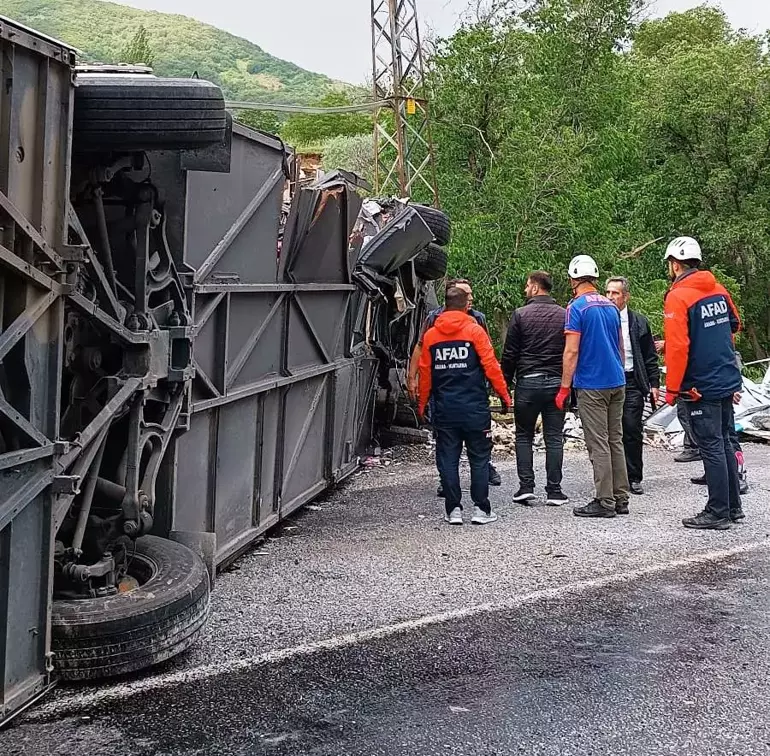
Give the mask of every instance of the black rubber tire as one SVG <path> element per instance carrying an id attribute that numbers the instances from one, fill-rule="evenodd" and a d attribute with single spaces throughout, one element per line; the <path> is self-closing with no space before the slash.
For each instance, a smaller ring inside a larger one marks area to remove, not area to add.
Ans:
<path id="1" fill-rule="evenodd" d="M 146 536 L 137 540 L 129 573 L 148 578 L 138 589 L 111 597 L 79 600 L 54 600 L 52 614 L 52 649 L 54 653 L 54 667 L 59 677 L 66 680 L 83 680 L 110 677 L 137 671 L 169 659 L 188 648 L 200 633 L 208 616 L 209 598 L 209 577 L 206 567 L 198 556 L 182 544 L 153 536 Z"/>
<path id="2" fill-rule="evenodd" d="M 449 244 L 451 240 L 451 222 L 448 216 L 442 211 L 429 206 L 414 204 L 413 206 L 433 234 L 435 239 L 435 243 L 440 246 L 445 246 Z"/>
<path id="3" fill-rule="evenodd" d="M 81 151 L 107 150 L 126 151 L 164 149 L 192 149 L 223 142 L 226 134 L 227 120 L 222 91 L 213 83 L 192 79 L 166 79 L 147 76 L 96 76 L 92 77 L 78 77 L 75 92 L 74 125 L 74 147 Z"/>
<path id="4" fill-rule="evenodd" d="M 431 243 L 414 258 L 414 266 L 416 275 L 423 280 L 430 281 L 441 279 L 446 275 L 448 264 L 448 259 L 447 252 L 441 247 L 436 244 Z"/>

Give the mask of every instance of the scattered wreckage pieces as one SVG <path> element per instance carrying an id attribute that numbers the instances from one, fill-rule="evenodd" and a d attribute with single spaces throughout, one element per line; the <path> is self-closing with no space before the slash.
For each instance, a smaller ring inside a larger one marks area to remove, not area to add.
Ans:
<path id="1" fill-rule="evenodd" d="M 770 367 L 762 383 L 758 383 L 744 376 L 740 402 L 735 407 L 735 426 L 737 431 L 755 440 L 770 441 Z M 645 425 L 645 443 L 660 448 L 675 449 L 682 448 L 684 441 L 684 432 L 678 418 L 676 408 L 664 404 L 647 418 Z M 665 391 L 665 387 L 661 387 L 661 395 Z"/>
<path id="2" fill-rule="evenodd" d="M 499 454 L 515 456 L 515 445 L 516 437 L 515 424 L 512 417 L 505 415 L 493 419 L 492 428 L 493 451 Z M 574 413 L 566 413 L 564 429 L 564 449 L 585 449 L 585 444 L 582 429 L 579 419 Z M 536 425 L 534 448 L 541 451 L 545 448 L 541 420 L 539 419 Z"/>

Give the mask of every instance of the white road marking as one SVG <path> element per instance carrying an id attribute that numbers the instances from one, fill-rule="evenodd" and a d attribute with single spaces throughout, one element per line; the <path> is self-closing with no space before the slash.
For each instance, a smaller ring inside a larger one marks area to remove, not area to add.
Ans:
<path id="1" fill-rule="evenodd" d="M 496 603 L 485 603 L 362 631 L 337 636 L 289 648 L 276 650 L 251 657 L 208 664 L 188 670 L 176 671 L 126 683 L 114 684 L 96 691 L 81 694 L 71 693 L 65 698 L 41 705 L 26 717 L 27 721 L 82 713 L 83 708 L 102 704 L 139 694 L 187 683 L 205 681 L 219 676 L 241 672 L 325 651 L 341 649 L 419 629 L 485 614 L 509 611 L 540 601 L 557 599 L 620 583 L 629 582 L 654 574 L 715 562 L 768 548 L 770 541 L 764 540 L 642 567 L 623 573 L 609 575 L 536 591 Z"/>

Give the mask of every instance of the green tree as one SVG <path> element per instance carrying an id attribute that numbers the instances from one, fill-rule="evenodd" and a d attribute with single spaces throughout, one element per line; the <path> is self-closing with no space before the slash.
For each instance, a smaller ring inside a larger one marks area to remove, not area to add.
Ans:
<path id="1" fill-rule="evenodd" d="M 148 31 L 143 25 L 140 25 L 130 42 L 121 50 L 119 62 L 133 64 L 140 64 L 148 66 L 152 66 L 154 62 L 154 57 L 150 43 Z"/>
<path id="2" fill-rule="evenodd" d="M 351 136 L 341 136 L 335 137 L 325 143 L 322 152 L 322 164 L 325 171 L 341 169 L 353 172 L 373 184 L 374 178 L 375 160 L 374 156 L 373 139 L 371 134 Z"/>
<path id="3" fill-rule="evenodd" d="M 699 43 L 662 45 L 650 54 L 648 46 L 640 49 L 636 61 L 640 83 L 634 110 L 637 128 L 643 133 L 648 170 L 639 183 L 639 194 L 646 198 L 639 210 L 646 224 L 663 232 L 689 232 L 701 238 L 709 261 L 735 280 L 740 291 L 746 322 L 746 334 L 751 353 L 762 358 L 770 352 L 770 229 L 766 220 L 770 217 L 770 63 L 762 40 L 723 30 L 718 34 L 701 35 Z"/>
<path id="4" fill-rule="evenodd" d="M 320 145 L 333 137 L 342 136 L 352 136 L 371 133 L 373 128 L 372 118 L 369 113 L 354 112 L 349 113 L 297 114 L 289 117 L 281 130 L 281 135 L 287 142 L 297 145 Z M 346 92 L 331 92 L 316 102 L 314 106 L 327 108 L 353 105 L 353 99 Z"/>
<path id="5" fill-rule="evenodd" d="M 282 126 L 281 122 L 274 112 L 257 110 L 245 110 L 237 113 L 237 121 L 253 129 L 275 135 L 279 134 Z"/>
<path id="6" fill-rule="evenodd" d="M 545 267 L 561 274 L 573 254 L 590 251 L 608 274 L 622 267 L 619 254 L 637 247 L 637 232 L 625 209 L 624 182 L 639 159 L 635 136 L 628 127 L 628 89 L 631 82 L 621 50 L 633 34 L 637 4 L 634 0 L 555 0 L 532 3 L 524 13 L 511 15 L 506 21 L 465 27 L 439 47 L 430 64 L 441 195 L 456 227 L 449 260 L 452 271 L 473 278 L 477 300 L 502 330 L 512 308 L 522 303 L 522 286 L 529 270 Z M 564 275 L 557 283 L 560 298 L 569 296 Z M 662 267 L 658 264 L 655 274 L 661 279 Z"/>

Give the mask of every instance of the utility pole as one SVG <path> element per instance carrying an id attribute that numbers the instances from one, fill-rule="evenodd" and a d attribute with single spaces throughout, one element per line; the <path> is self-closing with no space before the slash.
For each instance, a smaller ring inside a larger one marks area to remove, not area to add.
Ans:
<path id="1" fill-rule="evenodd" d="M 439 205 L 435 166 L 435 160 L 425 82 L 422 50 L 417 12 L 417 0 L 371 0 L 373 69 L 373 88 L 375 101 L 387 100 L 391 106 L 375 111 L 374 144 L 376 161 L 375 186 L 378 194 L 392 194 L 404 197 L 426 192 L 435 208 Z"/>

